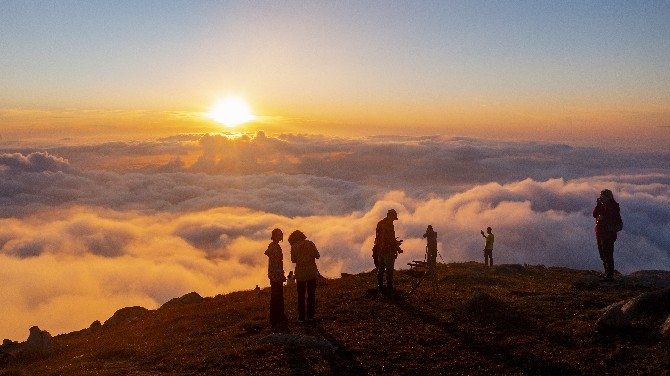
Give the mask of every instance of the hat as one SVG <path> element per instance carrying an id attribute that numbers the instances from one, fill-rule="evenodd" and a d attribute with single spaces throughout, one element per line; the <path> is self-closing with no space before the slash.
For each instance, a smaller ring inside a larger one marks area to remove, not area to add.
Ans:
<path id="1" fill-rule="evenodd" d="M 387 217 L 389 217 L 393 219 L 397 220 L 398 218 L 396 210 L 392 209 L 389 209 L 387 213 Z"/>

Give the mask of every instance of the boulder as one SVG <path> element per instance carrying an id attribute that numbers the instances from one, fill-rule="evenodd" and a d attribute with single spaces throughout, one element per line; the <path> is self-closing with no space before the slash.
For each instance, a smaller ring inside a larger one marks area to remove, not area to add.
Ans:
<path id="1" fill-rule="evenodd" d="M 194 292 L 189 292 L 191 293 L 186 294 L 181 297 L 172 299 L 162 305 L 159 309 L 186 304 L 203 300 L 203 299 L 198 293 Z"/>
<path id="2" fill-rule="evenodd" d="M 662 310 L 667 309 L 670 305 L 670 288 L 666 288 L 660 290 L 643 293 L 628 301 L 622 308 L 622 312 L 629 320 L 642 312 L 648 312 L 656 310 Z"/>
<path id="3" fill-rule="evenodd" d="M 523 274 L 528 272 L 526 271 L 528 271 L 524 265 L 518 264 L 501 264 L 500 265 L 496 265 L 493 269 L 494 273 L 499 274 Z"/>
<path id="4" fill-rule="evenodd" d="M 24 346 L 23 351 L 30 353 L 43 354 L 47 354 L 53 351 L 53 344 L 52 337 L 49 332 L 40 330 L 38 326 L 34 326 L 29 329 L 29 336 Z"/>
<path id="5" fill-rule="evenodd" d="M 664 288 L 664 289 L 643 293 L 629 300 L 620 302 L 612 305 L 606 308 L 604 313 L 595 324 L 596 331 L 608 328 L 618 328 L 628 326 L 633 319 L 645 313 L 653 312 L 666 311 L 670 309 L 670 288 Z M 660 329 L 665 335 L 670 334 L 670 316 L 665 322 Z"/>
<path id="6" fill-rule="evenodd" d="M 663 335 L 667 337 L 670 337 L 670 315 L 669 315 L 664 322 L 661 327 L 660 330 Z"/>
<path id="7" fill-rule="evenodd" d="M 658 270 L 643 270 L 641 271 L 637 271 L 625 277 L 626 281 L 631 284 L 645 286 L 652 286 L 662 288 L 670 287 L 670 271 Z"/>
<path id="8" fill-rule="evenodd" d="M 623 314 L 621 307 L 618 305 L 611 305 L 605 312 L 597 321 L 595 325 L 595 330 L 604 330 L 620 328 L 630 325 L 628 318 Z"/>
<path id="9" fill-rule="evenodd" d="M 99 320 L 95 320 L 88 328 L 89 332 L 93 332 L 99 330 L 102 326 L 101 322 Z"/>
<path id="10" fill-rule="evenodd" d="M 116 311 L 112 317 L 105 321 L 104 326 L 112 326 L 117 325 L 121 323 L 133 320 L 146 314 L 150 311 L 145 308 L 138 306 L 134 306 L 132 307 L 126 307 Z"/>

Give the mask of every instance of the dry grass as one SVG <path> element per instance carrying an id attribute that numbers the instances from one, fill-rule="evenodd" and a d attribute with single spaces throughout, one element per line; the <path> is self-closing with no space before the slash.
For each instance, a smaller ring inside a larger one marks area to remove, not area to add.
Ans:
<path id="1" fill-rule="evenodd" d="M 269 288 L 259 295 L 251 291 L 227 294 L 184 305 L 153 311 L 135 320 L 89 333 L 72 333 L 54 337 L 57 349 L 52 355 L 37 359 L 18 358 L 15 363 L 0 371 L 0 376 L 20 375 L 408 375 L 537 375 L 670 374 L 670 341 L 659 333 L 658 328 L 669 312 L 652 312 L 635 321 L 630 328 L 608 333 L 594 332 L 594 325 L 604 307 L 654 288 L 624 283 L 602 284 L 590 290 L 576 290 L 573 284 L 576 279 L 592 272 L 557 268 L 506 266 L 489 269 L 477 263 L 439 265 L 439 292 L 434 298 L 427 283 L 409 296 L 410 280 L 405 271 L 396 272 L 400 294 L 392 298 L 374 291 L 375 277 L 371 272 L 334 280 L 320 280 L 317 291 L 317 320 L 303 325 L 296 323 L 296 291 L 287 289 L 285 296 L 290 334 L 316 336 L 338 347 L 335 351 L 263 343 L 261 339 L 271 334 L 268 319 Z M 483 299 L 473 299 L 473 291 L 483 292 Z"/>

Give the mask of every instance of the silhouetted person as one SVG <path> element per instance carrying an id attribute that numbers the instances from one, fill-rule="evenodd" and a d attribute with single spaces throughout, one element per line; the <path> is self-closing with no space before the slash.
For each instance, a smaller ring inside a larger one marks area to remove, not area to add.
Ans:
<path id="1" fill-rule="evenodd" d="M 619 204 L 614 199 L 613 194 L 609 188 L 601 191 L 597 200 L 597 204 L 593 210 L 593 216 L 596 220 L 595 231 L 599 254 L 603 264 L 605 273 L 604 279 L 609 281 L 613 280 L 614 266 L 614 260 L 613 256 L 614 248 L 614 244 L 617 238 L 617 231 L 621 231 L 622 223 Z"/>
<path id="2" fill-rule="evenodd" d="M 423 236 L 427 240 L 426 251 L 426 260 L 428 264 L 428 271 L 429 275 L 432 285 L 434 295 L 437 291 L 437 277 L 436 273 L 437 253 L 438 253 L 437 246 L 437 233 L 433 229 L 432 225 L 428 225 L 427 229 Z"/>
<path id="3" fill-rule="evenodd" d="M 256 292 L 257 296 L 260 296 L 261 289 L 260 289 L 259 285 L 256 285 L 255 289 L 253 290 Z"/>
<path id="4" fill-rule="evenodd" d="M 492 257 L 494 238 L 491 227 L 487 227 L 486 235 L 483 230 L 480 231 L 481 235 L 485 238 L 485 246 L 483 252 L 484 252 L 485 264 L 487 266 L 493 266 L 493 261 Z"/>
<path id="5" fill-rule="evenodd" d="M 306 238 L 305 234 L 298 230 L 296 230 L 288 237 L 288 241 L 291 245 L 291 261 L 296 264 L 295 271 L 295 278 L 297 282 L 298 308 L 298 321 L 301 322 L 314 319 L 316 301 L 315 296 L 317 279 L 319 272 L 315 260 L 321 257 L 314 243 Z M 306 306 L 305 305 L 305 293 L 307 293 Z"/>
<path id="6" fill-rule="evenodd" d="M 393 292 L 393 280 L 394 264 L 398 254 L 403 252 L 399 245 L 403 242 L 396 239 L 393 221 L 398 220 L 397 212 L 393 209 L 387 211 L 387 216 L 378 222 L 376 229 L 375 245 L 377 249 L 377 277 L 378 287 L 380 291 L 384 291 Z M 386 286 L 384 286 L 384 274 L 386 274 Z"/>
<path id="7" fill-rule="evenodd" d="M 290 271 L 287 277 L 287 285 L 289 285 L 295 282 L 295 278 L 294 273 L 293 271 Z"/>
<path id="8" fill-rule="evenodd" d="M 284 311 L 284 306 L 283 285 L 286 280 L 283 268 L 283 253 L 279 242 L 283 240 L 283 234 L 281 230 L 277 228 L 272 231 L 271 240 L 272 240 L 264 254 L 268 257 L 268 277 L 270 281 L 271 292 L 270 303 L 270 323 L 273 329 L 287 321 Z"/>
<path id="9" fill-rule="evenodd" d="M 428 225 L 427 229 L 423 237 L 427 239 L 426 251 L 428 264 L 433 266 L 436 264 L 437 254 L 437 233 L 433 229 L 432 225 Z"/>

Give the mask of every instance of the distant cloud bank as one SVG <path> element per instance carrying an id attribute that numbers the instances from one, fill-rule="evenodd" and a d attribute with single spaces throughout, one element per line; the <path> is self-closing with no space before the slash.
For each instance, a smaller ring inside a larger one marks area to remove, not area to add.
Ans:
<path id="1" fill-rule="evenodd" d="M 439 137 L 374 137 L 354 139 L 299 135 L 269 136 L 261 132 L 253 136 L 183 135 L 147 142 L 54 147 L 48 150 L 8 150 L 0 153 L 0 263 L 3 267 L 0 288 L 5 321 L 0 325 L 0 336 L 22 341 L 33 324 L 57 334 L 83 328 L 95 320 L 104 320 L 119 308 L 138 304 L 153 309 L 168 300 L 194 290 L 205 296 L 268 285 L 264 253 L 272 228 L 301 229 L 320 249 L 319 269 L 327 277 L 372 270 L 371 253 L 375 224 L 392 207 L 400 213 L 395 232 L 406 241 L 397 265 L 424 258 L 425 240 L 421 237 L 429 223 L 438 231 L 438 247 L 444 262 L 482 260 L 483 239 L 478 230 L 491 226 L 496 236 L 494 259 L 496 263 L 529 263 L 601 270 L 595 244 L 591 212 L 599 190 L 610 188 L 621 205 L 625 226 L 615 246 L 615 267 L 624 274 L 641 269 L 670 269 L 670 154 L 620 153 L 592 148 L 575 148 L 563 145 Z M 285 271 L 293 269 L 288 256 L 289 245 L 284 241 Z"/>

